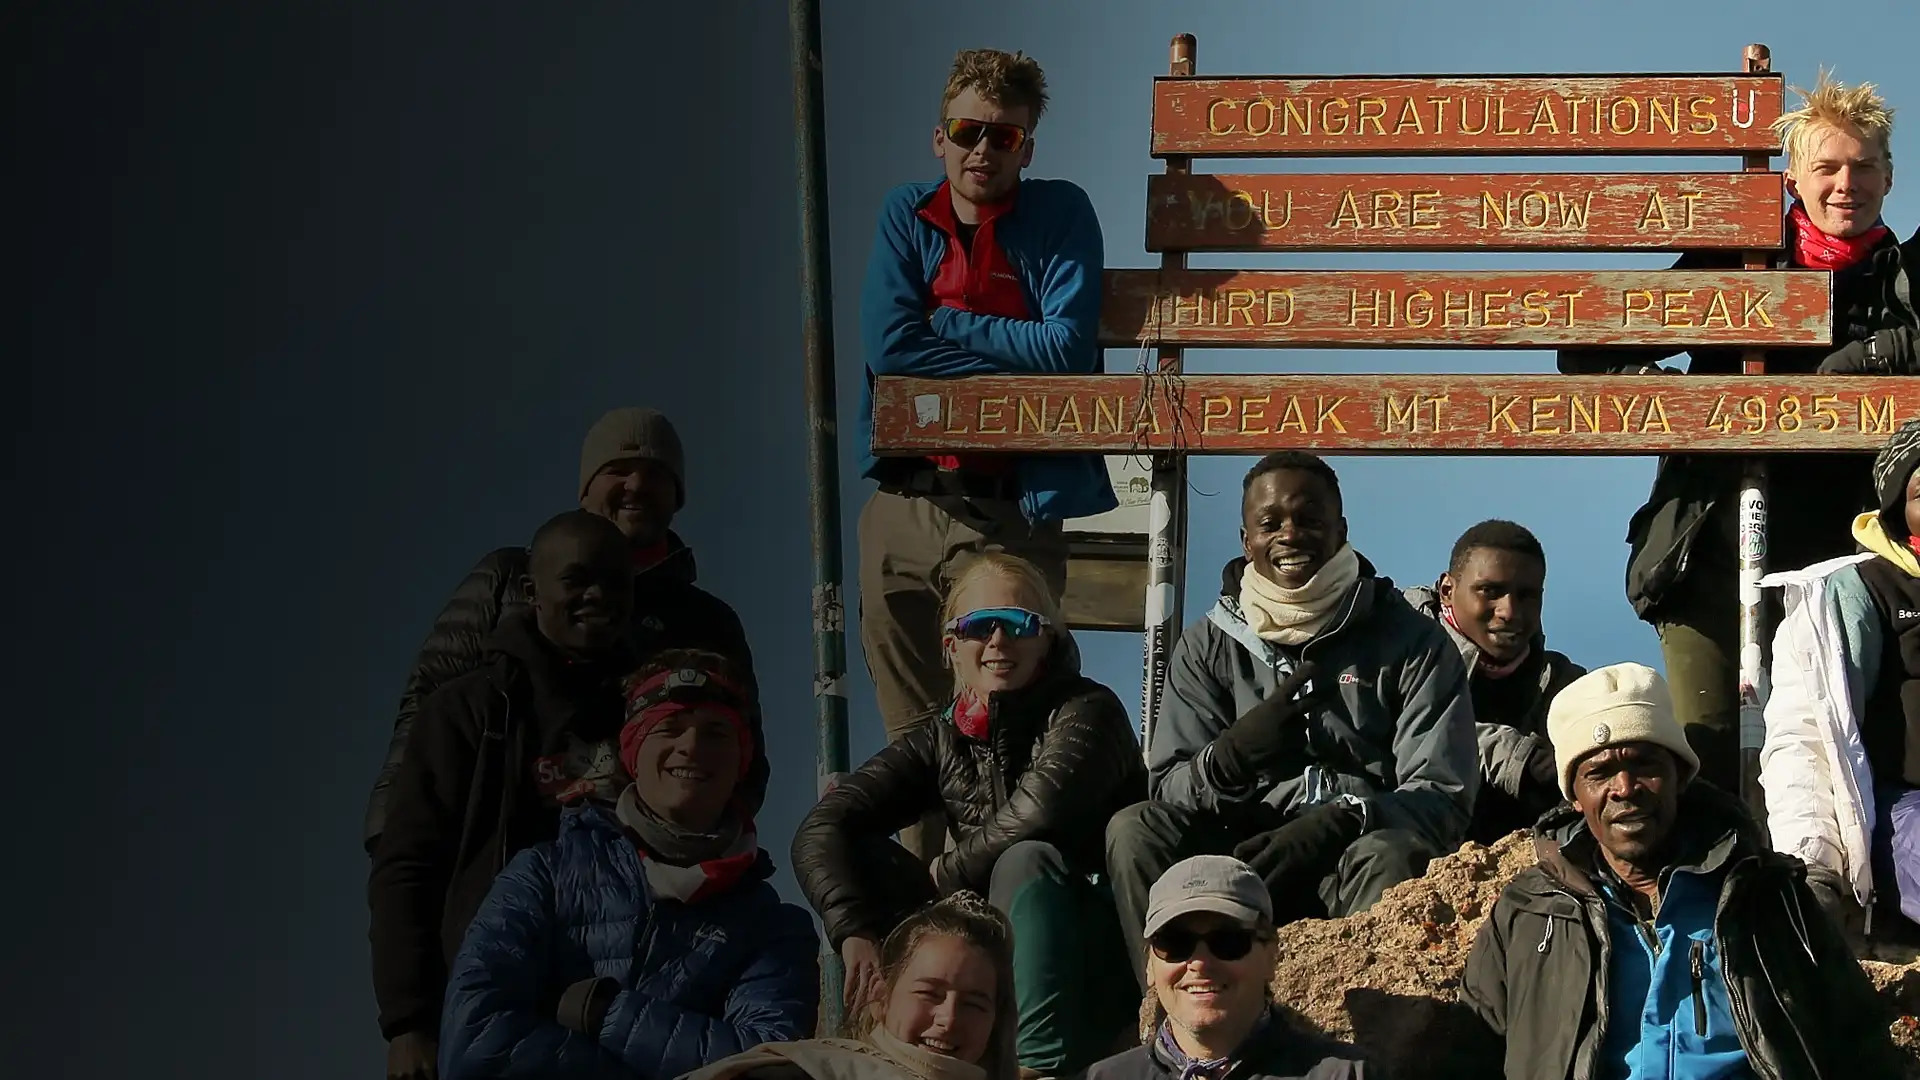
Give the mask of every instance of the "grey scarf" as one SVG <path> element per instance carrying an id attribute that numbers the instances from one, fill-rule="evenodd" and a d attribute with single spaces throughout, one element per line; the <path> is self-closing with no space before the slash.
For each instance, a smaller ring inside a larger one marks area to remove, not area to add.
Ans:
<path id="1" fill-rule="evenodd" d="M 657 814 L 638 797 L 636 787 L 630 784 L 620 795 L 615 809 L 618 820 L 639 837 L 640 842 L 656 860 L 670 865 L 689 867 L 730 854 L 741 838 L 743 829 L 737 815 L 730 813 L 724 816 L 715 831 L 705 832 L 688 829 L 668 821 Z"/>

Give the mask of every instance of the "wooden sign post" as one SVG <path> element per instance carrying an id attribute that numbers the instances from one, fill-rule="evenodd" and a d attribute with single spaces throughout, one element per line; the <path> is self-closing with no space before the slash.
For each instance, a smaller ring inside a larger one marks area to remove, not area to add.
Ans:
<path id="1" fill-rule="evenodd" d="M 1691 75 L 1197 79 L 1193 73 L 1194 39 L 1184 34 L 1172 43 L 1172 75 L 1155 79 L 1151 148 L 1167 172 L 1147 179 L 1146 249 L 1162 254 L 1159 268 L 1106 271 L 1100 343 L 1158 355 L 1132 374 L 922 380 L 883 376 L 875 386 L 875 452 L 1151 453 L 1154 459 L 1142 736 L 1150 742 L 1179 613 L 1184 556 L 1183 458 L 1192 453 L 1252 454 L 1293 447 L 1322 453 L 1737 454 L 1871 450 L 1920 409 L 1920 388 L 1902 379 L 1764 376 L 1761 349 L 1832 343 L 1831 280 L 1826 272 L 1772 269 L 1768 253 L 1783 247 L 1782 177 L 1768 170 L 1785 93 L 1763 46 L 1748 46 L 1744 72 Z M 1185 346 L 1283 348 L 1555 348 L 1609 346 L 1745 349 L 1745 374 L 1732 377 L 1477 375 L 1189 375 L 1181 370 Z M 1187 252 L 1382 251 L 1686 251 L 1742 251 L 1737 271 L 1188 270 Z M 1741 172 L 1198 174 L 1192 158 L 1415 155 L 1738 155 Z M 1758 579 L 1765 548 L 1765 482 L 1757 464 L 1748 468 L 1741 498 L 1741 739 L 1752 782 L 1765 695 Z"/>

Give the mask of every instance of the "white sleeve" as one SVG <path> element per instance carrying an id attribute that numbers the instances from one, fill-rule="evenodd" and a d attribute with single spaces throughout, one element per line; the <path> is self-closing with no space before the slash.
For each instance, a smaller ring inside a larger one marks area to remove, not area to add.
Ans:
<path id="1" fill-rule="evenodd" d="M 1791 583 L 1785 587 L 1786 614 L 1775 635 L 1772 656 L 1771 693 L 1764 710 L 1766 733 L 1760 757 L 1760 773 L 1772 846 L 1777 851 L 1826 868 L 1843 878 L 1849 877 L 1836 809 L 1830 754 L 1823 731 L 1828 721 L 1823 712 L 1833 702 L 1825 679 L 1822 650 L 1818 649 L 1819 592 L 1809 595 L 1805 584 Z"/>

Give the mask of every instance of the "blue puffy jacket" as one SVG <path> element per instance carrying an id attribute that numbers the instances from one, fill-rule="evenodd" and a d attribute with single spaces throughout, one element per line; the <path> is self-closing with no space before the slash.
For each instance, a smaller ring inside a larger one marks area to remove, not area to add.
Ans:
<path id="1" fill-rule="evenodd" d="M 691 904 L 652 895 L 633 844 L 610 811 L 590 806 L 566 811 L 556 840 L 522 851 L 500 874 L 469 929 L 450 974 L 442 1019 L 439 1070 L 445 1080 L 490 1077 L 588 1078 L 666 1080 L 763 1043 L 812 1037 L 817 1020 L 818 942 L 811 918 L 799 907 L 782 902 L 767 880 L 773 866 L 763 850 L 754 868 L 729 891 Z M 570 1030 L 554 1019 L 560 992 L 579 980 L 608 977 L 619 985 L 596 1038 Z"/>

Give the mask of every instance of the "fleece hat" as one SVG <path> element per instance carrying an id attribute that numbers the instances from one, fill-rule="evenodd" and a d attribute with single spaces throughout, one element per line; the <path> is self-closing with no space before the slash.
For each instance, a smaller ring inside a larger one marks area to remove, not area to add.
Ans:
<path id="1" fill-rule="evenodd" d="M 621 407 L 606 413 L 589 430 L 583 443 L 580 462 L 579 493 L 582 499 L 595 475 L 606 466 L 619 460 L 644 459 L 659 462 L 670 470 L 677 487 L 676 509 L 684 508 L 685 492 L 683 449 L 678 433 L 665 415 L 654 409 L 642 407 Z"/>
<path id="2" fill-rule="evenodd" d="M 1916 466 L 1920 466 L 1920 418 L 1905 423 L 1878 452 L 1874 460 L 1871 473 L 1879 504 L 1880 516 L 1891 538 L 1901 539 L 1909 535 L 1904 514 L 1907 485 Z"/>
<path id="3" fill-rule="evenodd" d="M 1571 774 L 1580 761 L 1598 750 L 1633 742 L 1650 742 L 1671 751 L 1681 764 L 1681 779 L 1686 780 L 1699 771 L 1699 761 L 1678 722 L 1666 680 L 1652 668 L 1638 663 L 1622 663 L 1594 670 L 1570 683 L 1553 698 L 1548 713 L 1548 734 L 1553 747 L 1562 793 L 1572 800 Z"/>

